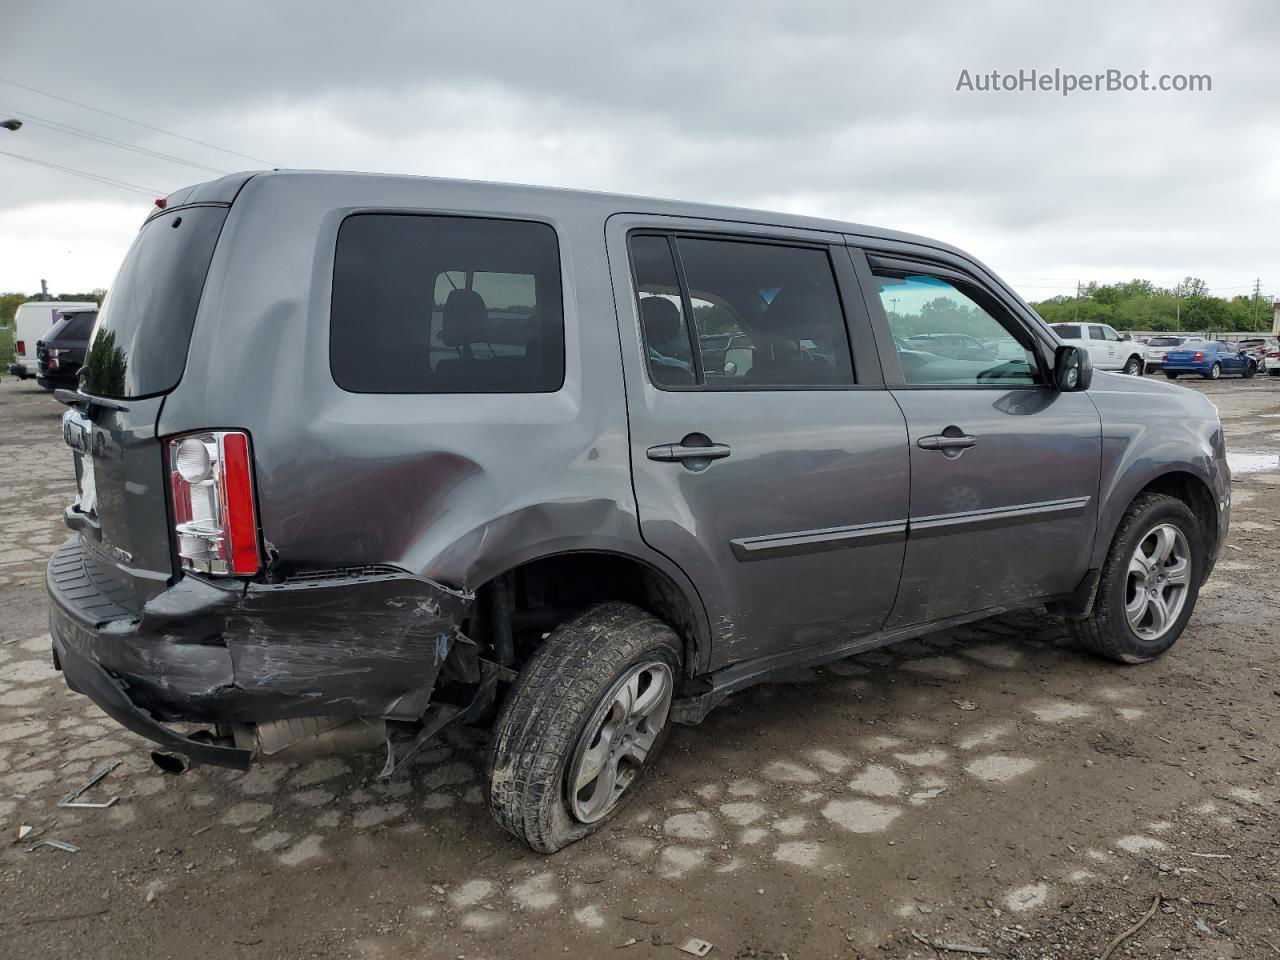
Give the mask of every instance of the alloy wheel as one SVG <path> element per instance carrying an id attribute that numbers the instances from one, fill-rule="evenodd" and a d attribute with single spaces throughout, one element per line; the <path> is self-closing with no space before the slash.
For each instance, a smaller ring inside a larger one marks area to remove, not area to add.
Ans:
<path id="1" fill-rule="evenodd" d="M 1165 634 L 1179 618 L 1185 605 L 1191 581 L 1191 554 L 1185 535 L 1178 527 L 1168 523 L 1155 526 L 1137 545 L 1128 565 L 1125 613 L 1130 626 L 1137 636 L 1146 641 L 1156 640 Z"/>
<path id="2" fill-rule="evenodd" d="M 608 815 L 617 805 L 640 771 L 668 718 L 674 686 L 673 673 L 667 664 L 658 661 L 632 666 L 606 693 L 586 726 L 575 750 L 566 778 L 569 806 L 574 818 L 583 823 L 593 823 Z"/>

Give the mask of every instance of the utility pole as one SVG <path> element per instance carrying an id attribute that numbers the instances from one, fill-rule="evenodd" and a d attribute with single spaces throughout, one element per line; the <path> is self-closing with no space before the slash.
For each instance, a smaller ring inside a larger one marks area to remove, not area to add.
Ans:
<path id="1" fill-rule="evenodd" d="M 47 301 L 50 299 L 46 280 L 42 278 L 40 282 L 41 286 L 41 301 Z"/>
<path id="2" fill-rule="evenodd" d="M 1175 330 L 1181 331 L 1180 314 L 1181 300 L 1183 287 L 1180 282 L 1174 287 L 1175 301 Z"/>
<path id="3" fill-rule="evenodd" d="M 1252 333 L 1258 329 L 1258 319 L 1260 295 L 1260 278 L 1256 278 L 1253 294 L 1254 296 L 1254 305 L 1253 318 L 1250 329 Z"/>
<path id="4" fill-rule="evenodd" d="M 892 313 L 896 316 L 897 312 L 897 303 L 899 302 L 899 298 L 890 298 L 891 309 Z"/>
<path id="5" fill-rule="evenodd" d="M 1073 321 L 1079 321 L 1079 303 L 1081 295 L 1082 284 L 1079 279 L 1077 282 L 1075 300 L 1073 306 Z"/>

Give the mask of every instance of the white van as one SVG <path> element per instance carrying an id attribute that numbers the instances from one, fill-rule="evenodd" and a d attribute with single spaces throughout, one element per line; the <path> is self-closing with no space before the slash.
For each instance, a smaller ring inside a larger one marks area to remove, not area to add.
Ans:
<path id="1" fill-rule="evenodd" d="M 37 376 L 36 342 L 49 331 L 57 318 L 55 312 L 97 309 L 98 304 L 93 302 L 76 302 L 49 300 L 24 302 L 16 310 L 14 322 L 14 361 L 8 368 L 9 373 L 23 379 Z"/>

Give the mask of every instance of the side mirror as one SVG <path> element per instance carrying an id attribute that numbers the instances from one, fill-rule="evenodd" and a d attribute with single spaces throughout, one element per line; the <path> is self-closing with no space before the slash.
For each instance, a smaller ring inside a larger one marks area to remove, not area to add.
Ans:
<path id="1" fill-rule="evenodd" d="M 1121 334 L 1121 341 L 1130 341 L 1133 339 L 1129 333 Z"/>
<path id="2" fill-rule="evenodd" d="M 1093 370 L 1091 358 L 1087 351 L 1080 347 L 1069 345 L 1060 345 L 1055 349 L 1054 382 L 1057 389 L 1063 392 L 1073 392 L 1087 390 L 1091 384 Z"/>

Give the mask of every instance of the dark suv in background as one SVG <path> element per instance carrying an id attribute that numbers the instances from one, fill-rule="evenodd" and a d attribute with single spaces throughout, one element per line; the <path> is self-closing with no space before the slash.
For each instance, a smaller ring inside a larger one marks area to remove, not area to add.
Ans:
<path id="1" fill-rule="evenodd" d="M 234 176 L 177 192 L 145 222 L 102 306 L 79 391 L 59 390 L 79 493 L 64 515 L 73 533 L 48 564 L 53 653 L 70 686 L 158 745 L 156 762 L 175 772 L 189 760 L 238 767 L 322 744 L 386 743 L 386 776 L 451 723 L 489 724 L 489 805 L 499 824 L 538 850 L 553 851 L 600 828 L 634 792 L 673 721 L 696 723 L 723 698 L 784 669 L 813 665 L 1019 607 L 1067 617 L 1083 647 L 1122 663 L 1142 663 L 1168 650 L 1183 632 L 1227 529 L 1231 487 L 1218 411 L 1205 397 L 1172 384 L 1094 372 L 1083 346 L 1061 342 L 1011 289 L 971 255 L 933 240 L 849 223 L 677 202 L 485 183 L 335 173 L 275 172 Z M 929 352 L 930 339 L 956 335 L 984 346 L 955 357 Z"/>
<path id="2" fill-rule="evenodd" d="M 92 330 L 98 314 L 97 310 L 63 311 L 50 330 L 36 343 L 37 371 L 37 381 L 40 386 L 50 389 L 76 386 L 79 369 L 83 362 Z"/>

